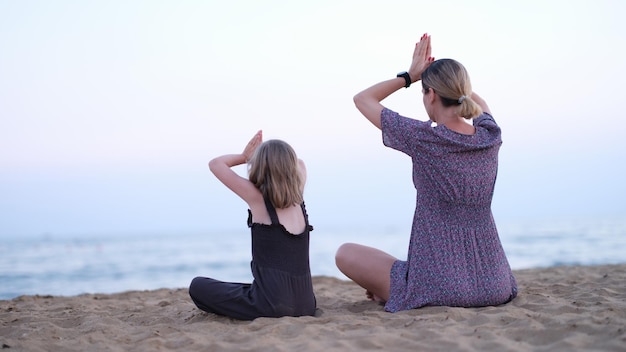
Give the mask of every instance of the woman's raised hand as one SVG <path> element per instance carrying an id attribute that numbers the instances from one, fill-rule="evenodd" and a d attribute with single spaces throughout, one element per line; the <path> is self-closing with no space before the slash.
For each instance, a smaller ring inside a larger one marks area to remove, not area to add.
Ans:
<path id="1" fill-rule="evenodd" d="M 258 146 L 262 143 L 262 130 L 259 130 L 252 138 L 248 143 L 245 148 L 242 154 L 245 156 L 246 163 L 250 160 Z"/>
<path id="2" fill-rule="evenodd" d="M 431 57 L 431 40 L 430 35 L 424 34 L 416 45 L 414 50 L 412 62 L 409 71 L 408 71 L 413 83 L 421 79 L 421 75 L 430 65 L 434 61 L 434 57 Z"/>

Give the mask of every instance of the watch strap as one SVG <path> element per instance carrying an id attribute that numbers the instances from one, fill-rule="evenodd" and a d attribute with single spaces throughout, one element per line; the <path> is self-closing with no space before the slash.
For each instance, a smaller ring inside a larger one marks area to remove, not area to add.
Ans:
<path id="1" fill-rule="evenodd" d="M 400 77 L 404 78 L 405 82 L 405 88 L 409 88 L 412 82 L 411 79 L 410 74 L 409 76 L 408 72 L 405 71 L 403 72 L 398 73 L 396 77 Z"/>

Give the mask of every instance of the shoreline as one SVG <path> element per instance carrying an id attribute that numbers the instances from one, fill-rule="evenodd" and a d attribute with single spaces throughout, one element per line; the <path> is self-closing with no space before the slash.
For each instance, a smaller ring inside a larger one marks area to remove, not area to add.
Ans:
<path id="1" fill-rule="evenodd" d="M 318 304 L 316 317 L 259 318 L 253 321 L 240 321 L 199 311 L 190 300 L 186 288 L 132 291 L 110 294 L 85 294 L 74 296 L 28 295 L 0 301 L 0 345 L 9 351 L 86 350 L 127 351 L 183 350 L 188 351 L 247 351 L 339 350 L 343 351 L 376 349 L 387 350 L 453 351 L 460 350 L 476 351 L 489 350 L 499 351 L 574 350 L 624 351 L 626 344 L 626 264 L 591 266 L 564 266 L 513 271 L 518 283 L 519 295 L 511 302 L 500 306 L 475 308 L 428 307 L 395 313 L 386 313 L 381 305 L 365 299 L 364 290 L 352 282 L 325 276 L 314 276 L 313 281 Z"/>

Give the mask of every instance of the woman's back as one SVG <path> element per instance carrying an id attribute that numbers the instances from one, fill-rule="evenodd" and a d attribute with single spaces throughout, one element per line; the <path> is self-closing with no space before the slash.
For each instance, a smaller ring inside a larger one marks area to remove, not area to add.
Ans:
<path id="1" fill-rule="evenodd" d="M 461 135 L 442 126 L 432 128 L 430 124 L 403 117 L 386 108 L 381 116 L 385 145 L 405 152 L 413 158 L 413 179 L 417 193 L 416 206 L 407 261 L 397 261 L 391 271 L 391 295 L 385 307 L 389 312 L 430 305 L 467 306 L 480 306 L 504 303 L 516 295 L 515 282 L 501 245 L 491 211 L 491 203 L 497 172 L 498 151 L 501 144 L 500 131 L 491 115 L 484 114 L 475 120 L 476 133 L 472 135 Z"/>

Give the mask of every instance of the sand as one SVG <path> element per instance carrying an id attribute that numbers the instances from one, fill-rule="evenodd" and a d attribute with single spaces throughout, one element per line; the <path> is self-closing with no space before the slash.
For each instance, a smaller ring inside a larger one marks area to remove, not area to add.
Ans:
<path id="1" fill-rule="evenodd" d="M 115 294 L 88 294 L 70 297 L 35 295 L 0 301 L 0 343 L 5 351 L 356 351 L 369 350 L 404 351 L 626 351 L 626 264 L 616 265 L 560 267 L 515 271 L 521 294 L 513 301 L 503 306 L 476 308 L 428 307 L 392 314 L 384 311 L 382 306 L 365 299 L 364 291 L 352 282 L 329 277 L 314 277 L 314 287 L 318 302 L 318 314 L 314 317 L 259 318 L 253 321 L 239 321 L 199 311 L 192 303 L 185 288 L 127 292 Z"/>

